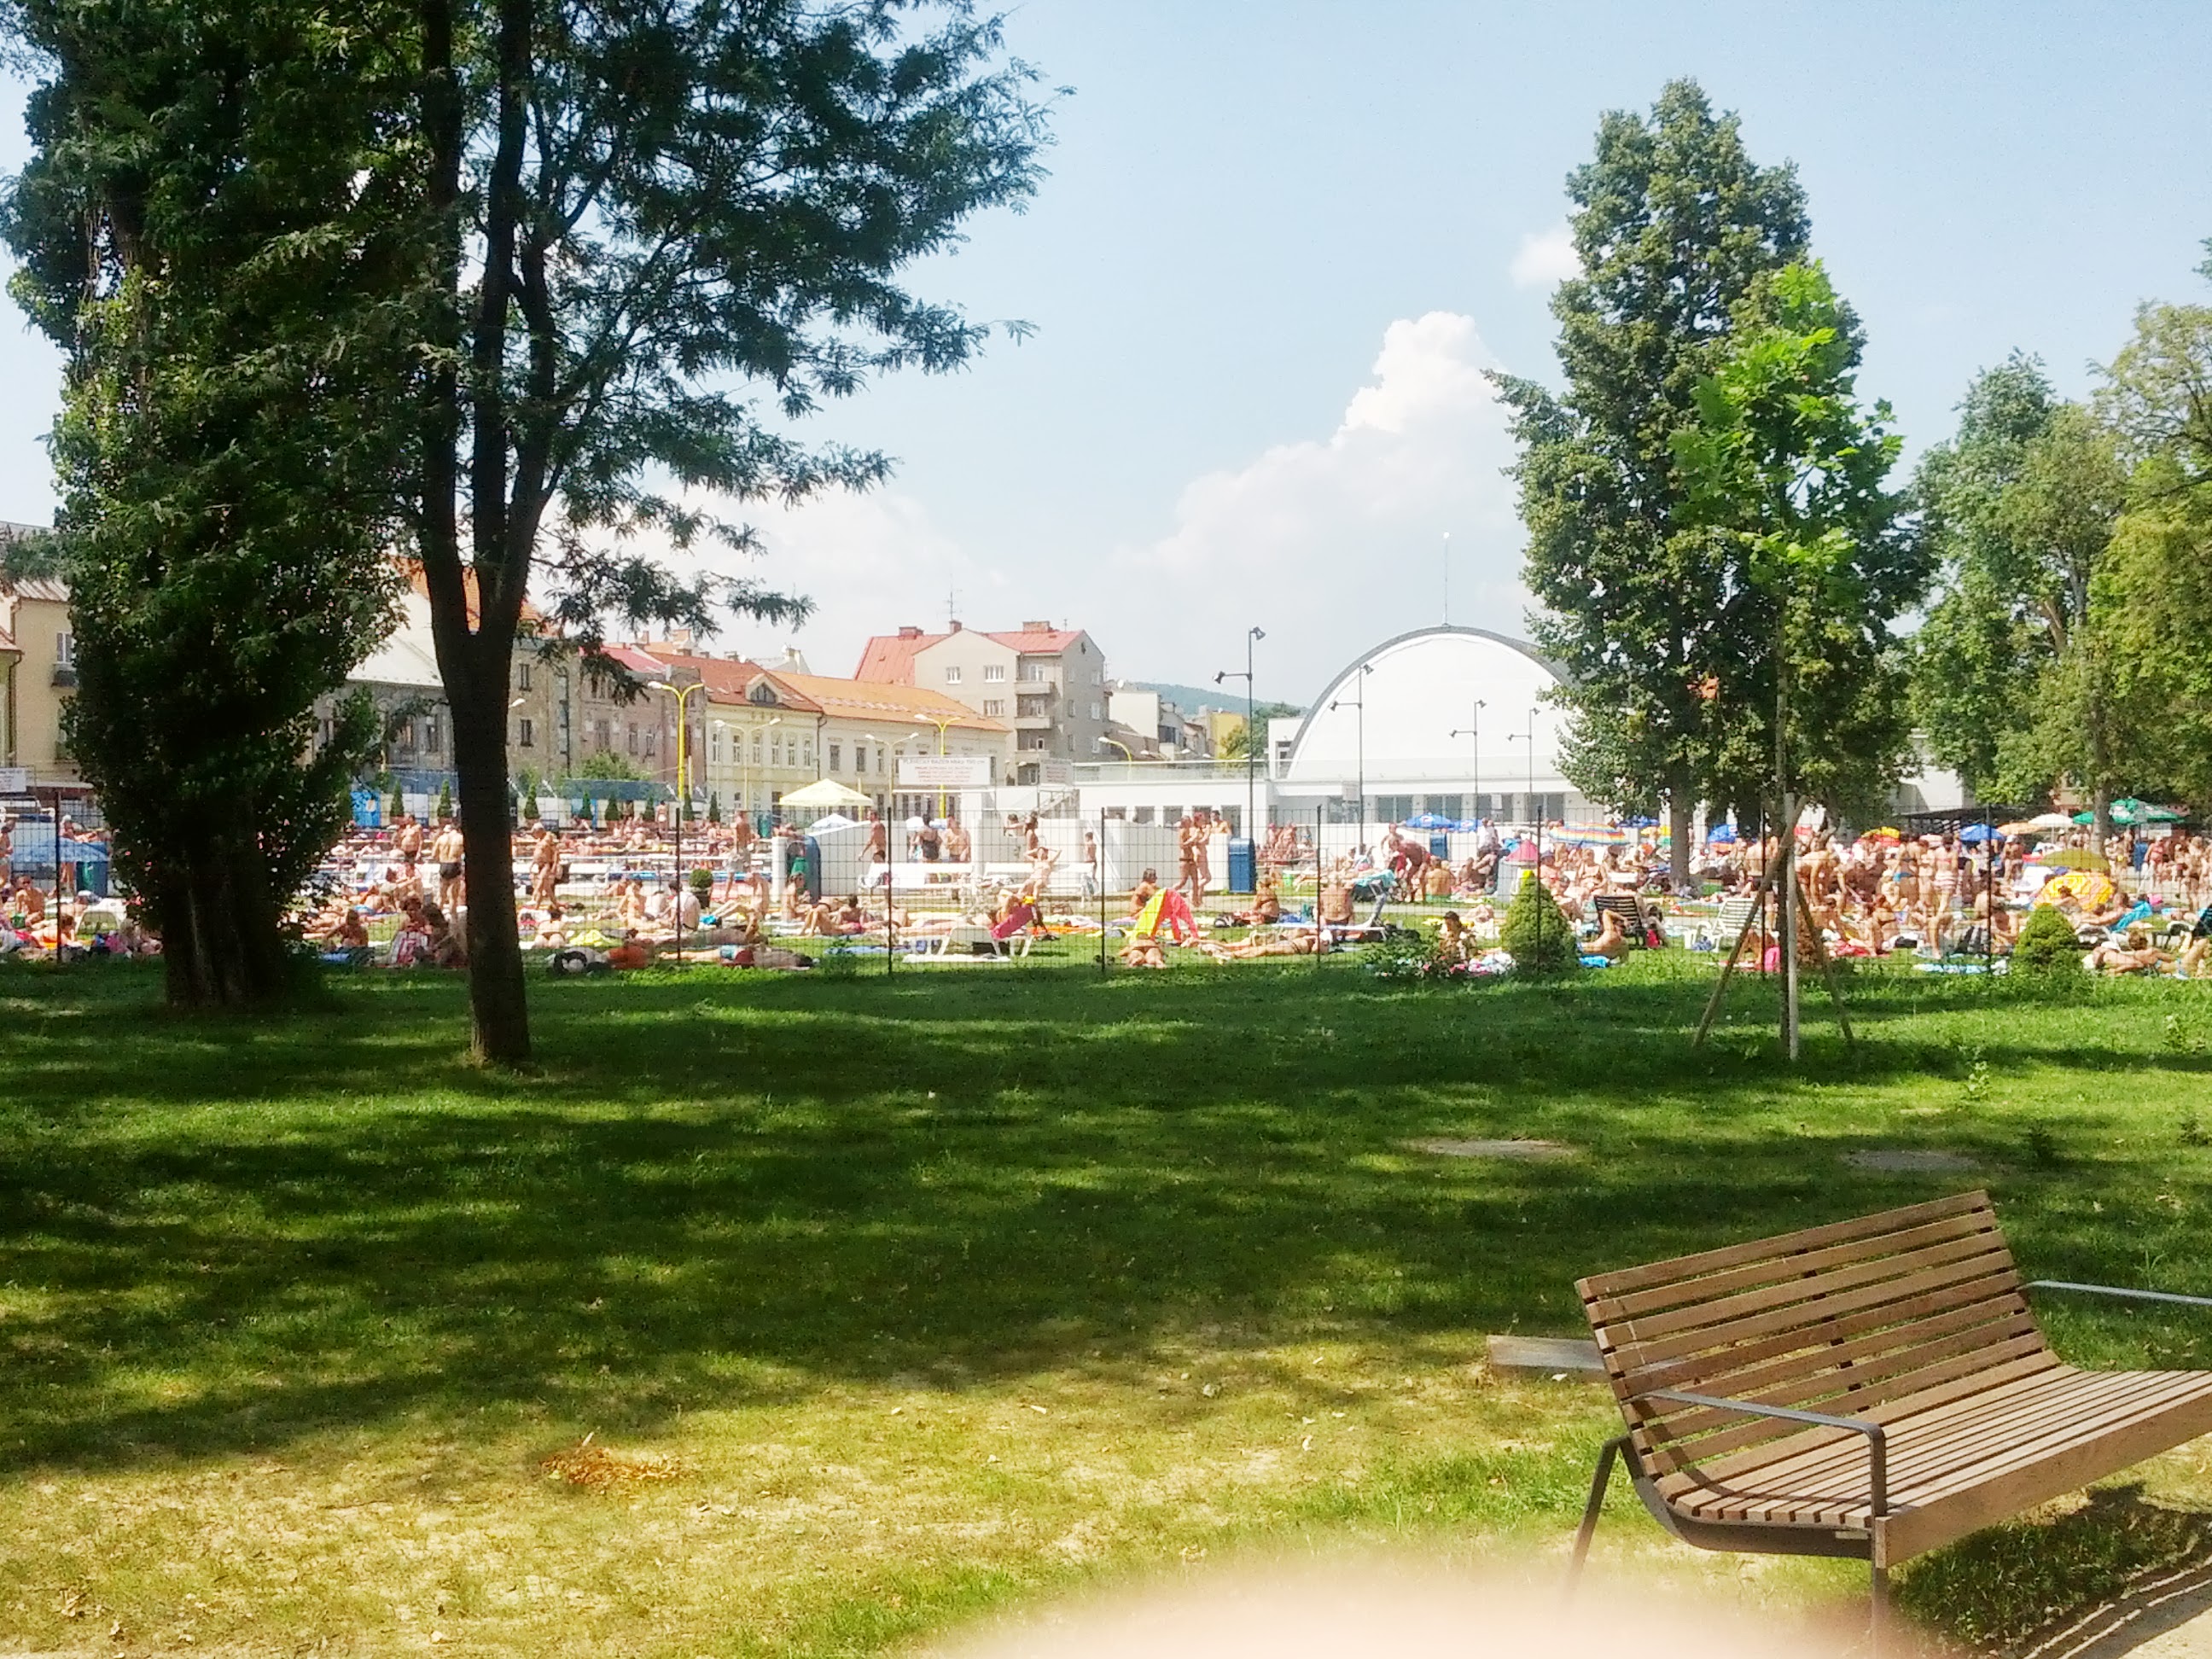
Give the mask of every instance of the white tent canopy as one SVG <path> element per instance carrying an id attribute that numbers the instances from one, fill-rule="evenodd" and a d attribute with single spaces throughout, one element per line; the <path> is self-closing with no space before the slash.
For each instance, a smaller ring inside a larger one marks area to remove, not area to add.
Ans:
<path id="1" fill-rule="evenodd" d="M 872 799 L 832 780 L 823 779 L 783 795 L 780 802 L 780 807 L 813 811 L 830 811 L 844 808 L 866 808 L 873 805 Z"/>

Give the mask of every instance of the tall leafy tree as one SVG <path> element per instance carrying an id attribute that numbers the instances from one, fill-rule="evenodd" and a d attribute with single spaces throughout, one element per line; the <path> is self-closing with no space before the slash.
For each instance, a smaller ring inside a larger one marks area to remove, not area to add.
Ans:
<path id="1" fill-rule="evenodd" d="M 2029 690 L 2051 660 L 2051 635 L 2021 576 L 2030 560 L 2006 537 L 1999 509 L 2007 491 L 2019 483 L 2028 447 L 2046 428 L 2059 402 L 2039 361 L 2018 354 L 1978 375 L 1960 404 L 1956 435 L 1929 448 L 1917 468 L 1911 492 L 1941 574 L 1938 593 L 1914 640 L 1912 709 L 1932 758 L 1954 769 L 1984 799 L 2005 794 L 2000 772 L 2000 751 L 2024 729 Z"/>
<path id="2" fill-rule="evenodd" d="M 2155 304 L 2139 312 L 2134 337 L 2107 368 L 2096 406 L 2113 431 L 2130 473 L 2126 507 L 2094 587 L 2096 626 L 2104 649 L 2113 719 L 2124 750 L 2139 775 L 2170 782 L 2198 805 L 2212 805 L 2212 307 Z"/>
<path id="3" fill-rule="evenodd" d="M 1569 672 L 1569 774 L 1585 792 L 1622 806 L 1667 801 L 1678 877 L 1686 877 L 1690 821 L 1711 766 L 1717 730 L 1712 679 L 1747 649 L 1730 604 L 1729 563 L 1686 507 L 1673 434 L 1695 421 L 1695 388 L 1717 366 L 1740 307 L 1760 277 L 1804 256 L 1809 231 L 1803 193 L 1790 167 L 1760 167 L 1747 156 L 1735 116 L 1717 114 L 1692 81 L 1667 85 L 1648 118 L 1627 111 L 1602 117 L 1594 159 L 1568 178 L 1579 276 L 1561 283 L 1553 301 L 1565 392 L 1557 398 L 1534 382 L 1500 377 L 1523 451 L 1516 471 L 1529 538 L 1524 578 L 1543 608 L 1532 624 L 1539 644 Z"/>
<path id="4" fill-rule="evenodd" d="M 705 625 L 717 604 L 767 617 L 793 615 L 795 603 L 747 579 L 678 577 L 639 549 L 639 538 L 743 552 L 750 537 L 689 504 L 702 496 L 792 498 L 881 478 L 884 457 L 797 442 L 789 425 L 882 370 L 950 370 L 971 358 L 986 331 L 953 309 L 915 299 L 898 282 L 907 266 L 951 245 L 979 210 L 1020 204 L 1035 187 L 1044 121 L 1027 67 L 1006 58 L 999 27 L 956 0 L 414 0 L 420 88 L 408 112 L 433 226 L 433 293 L 415 410 L 418 464 L 411 507 L 453 731 L 466 858 L 474 1048 L 484 1058 L 514 1062 L 529 1054 L 527 1013 L 514 909 L 505 741 L 511 670 L 526 591 L 539 584 L 569 634 L 590 644 L 611 614 Z"/>
<path id="5" fill-rule="evenodd" d="M 1765 778 L 1781 793 L 1848 808 L 1866 805 L 1894 781 L 1908 745 L 1903 668 L 1890 626 L 1923 592 L 1927 566 L 1918 538 L 1900 528 L 1902 500 L 1886 487 L 1899 447 L 1885 403 L 1863 412 L 1855 391 L 1862 342 L 1856 319 L 1816 264 L 1789 266 L 1758 285 L 1739 309 L 1739 332 L 1697 393 L 1698 421 L 1674 435 L 1689 511 L 1724 554 L 1729 623 L 1745 650 L 1723 677 L 1716 706 L 1731 737 L 1711 781 L 1724 799 L 1754 799 Z"/>
<path id="6" fill-rule="evenodd" d="M 1963 404 L 1958 437 L 1929 452 L 1915 483 L 1931 548 L 1943 562 L 1944 589 L 1915 640 L 1914 709 L 1934 754 L 1987 796 L 2032 799 L 2070 777 L 2091 794 L 2100 838 L 2130 751 L 2094 603 L 2098 578 L 2126 501 L 2127 477 L 2112 432 L 2085 407 L 2058 400 L 2034 361 L 2018 356 L 1978 377 Z"/>
<path id="7" fill-rule="evenodd" d="M 378 39 L 389 17 L 248 0 L 213 10 L 151 0 L 19 0 L 6 21 L 46 71 L 28 112 L 34 155 L 7 200 L 6 234 L 23 262 L 13 292 L 67 356 L 64 409 L 54 437 L 63 505 L 51 552 L 70 586 L 79 681 L 68 720 L 72 748 L 113 825 L 117 868 L 164 941 L 168 995 L 178 1004 L 241 1004 L 281 993 L 290 977 L 282 920 L 293 895 L 343 826 L 348 775 L 373 735 L 365 708 L 349 704 L 319 747 L 313 711 L 387 625 L 389 542 L 401 469 L 392 386 L 407 372 L 401 294 L 414 258 L 390 155 L 377 141 L 377 112 L 401 91 Z"/>

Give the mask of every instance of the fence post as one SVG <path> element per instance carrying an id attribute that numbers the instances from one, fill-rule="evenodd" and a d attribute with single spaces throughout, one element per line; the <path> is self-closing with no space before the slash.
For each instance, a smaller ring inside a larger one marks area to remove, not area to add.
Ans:
<path id="1" fill-rule="evenodd" d="M 1106 870 L 1108 866 L 1106 809 L 1101 808 L 1098 842 L 1097 897 L 1100 929 L 1099 966 L 1102 976 L 1109 974 L 1107 923 Z"/>

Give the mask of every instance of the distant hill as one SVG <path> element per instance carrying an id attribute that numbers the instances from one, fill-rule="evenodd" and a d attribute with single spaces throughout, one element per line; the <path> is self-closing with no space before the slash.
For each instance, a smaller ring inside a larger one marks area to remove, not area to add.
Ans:
<path id="1" fill-rule="evenodd" d="M 1242 714 L 1244 703 L 1241 682 L 1206 688 L 1176 684 L 1133 681 L 1127 683 L 1136 689 L 1152 691 L 1182 708 L 1186 714 L 1194 714 L 1203 707 Z M 1277 714 L 1304 712 L 1289 705 L 1262 700 L 1260 708 L 1263 714 L 1271 708 Z"/>

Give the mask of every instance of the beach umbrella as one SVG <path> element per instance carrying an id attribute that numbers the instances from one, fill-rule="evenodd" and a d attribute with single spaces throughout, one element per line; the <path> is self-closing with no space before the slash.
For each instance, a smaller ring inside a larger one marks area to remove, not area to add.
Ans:
<path id="1" fill-rule="evenodd" d="M 1626 829 L 1607 825 L 1568 825 L 1552 837 L 1556 841 L 1578 845 L 1620 846 L 1627 844 L 1631 836 Z"/>
<path id="2" fill-rule="evenodd" d="M 2038 857 L 2036 861 L 2050 868 L 2074 872 L 2110 872 L 2110 860 L 2105 856 L 2085 848 L 2063 848 Z"/>
<path id="3" fill-rule="evenodd" d="M 2092 870 L 2076 869 L 2067 871 L 2047 882 L 2037 895 L 2036 903 L 2055 903 L 2071 899 L 2086 909 L 2097 909 L 2110 902 L 2117 895 L 2118 889 L 2108 876 Z"/>
<path id="4" fill-rule="evenodd" d="M 2032 820 L 2011 822 L 1998 827 L 1998 833 L 2002 836 L 2024 837 L 2036 836 L 2043 833 L 2043 826 Z"/>
<path id="5" fill-rule="evenodd" d="M 1533 840 L 1523 839 L 1516 842 L 1505 856 L 1505 861 L 1511 864 L 1533 865 L 1536 862 L 1536 852 Z"/>
<path id="6" fill-rule="evenodd" d="M 2038 829 L 2061 830 L 2072 826 L 2074 820 L 2067 815 L 2055 811 L 2038 815 L 2027 822 Z"/>
<path id="7" fill-rule="evenodd" d="M 2004 832 L 1984 823 L 1969 824 L 1960 830 L 1958 838 L 1962 844 L 1978 845 L 1997 838 Z"/>
<path id="8" fill-rule="evenodd" d="M 1733 825 L 1724 823 L 1712 830 L 1707 836 L 1708 842 L 1722 844 L 1733 843 L 1738 839 L 1737 833 Z"/>

